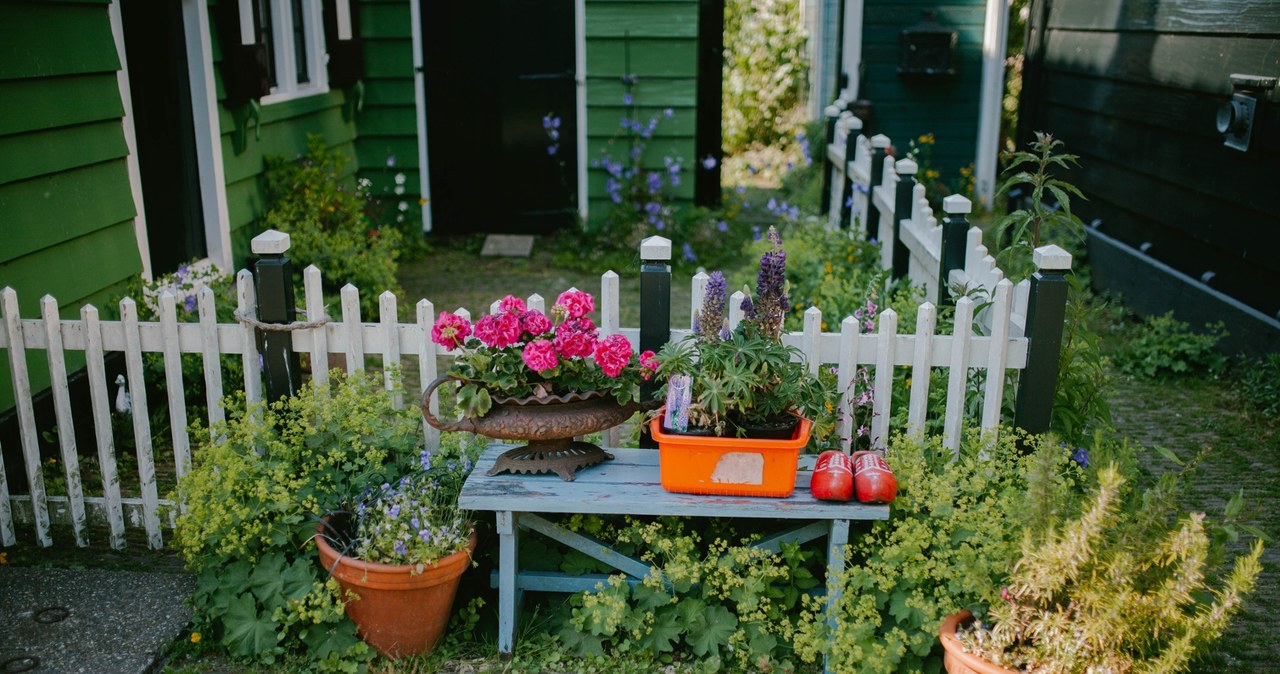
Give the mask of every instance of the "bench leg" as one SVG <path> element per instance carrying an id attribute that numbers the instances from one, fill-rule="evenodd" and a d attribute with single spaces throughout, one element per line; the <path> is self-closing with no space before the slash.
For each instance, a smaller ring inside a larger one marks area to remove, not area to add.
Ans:
<path id="1" fill-rule="evenodd" d="M 840 580 L 845 566 L 845 558 L 844 549 L 848 542 L 849 520 L 831 520 L 828 539 L 827 586 L 827 596 L 826 619 L 832 643 L 838 624 L 838 605 L 842 592 Z M 824 670 L 825 674 L 831 674 L 829 654 L 824 657 Z"/>
<path id="2" fill-rule="evenodd" d="M 498 635 L 498 651 L 504 656 L 510 656 L 513 651 L 518 604 L 517 588 L 518 562 L 517 557 L 518 545 L 518 529 L 515 525 L 513 513 L 509 511 L 497 511 L 496 516 L 496 526 L 500 541 L 498 599 L 499 626 Z"/>

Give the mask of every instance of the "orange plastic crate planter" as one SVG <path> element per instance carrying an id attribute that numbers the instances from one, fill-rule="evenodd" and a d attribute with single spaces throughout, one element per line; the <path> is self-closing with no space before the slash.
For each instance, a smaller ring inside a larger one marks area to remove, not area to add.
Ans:
<path id="1" fill-rule="evenodd" d="M 794 492 L 799 450 L 807 444 L 813 424 L 802 416 L 790 439 L 760 439 L 673 434 L 662 431 L 660 414 L 650 422 L 651 436 L 658 442 L 661 485 L 666 491 L 683 493 L 786 498 Z"/>

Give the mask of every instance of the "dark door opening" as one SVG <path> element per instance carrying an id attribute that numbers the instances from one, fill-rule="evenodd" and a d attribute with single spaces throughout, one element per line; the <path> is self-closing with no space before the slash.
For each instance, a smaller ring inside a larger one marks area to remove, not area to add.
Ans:
<path id="1" fill-rule="evenodd" d="M 577 205 L 577 136 L 573 0 L 469 0 L 425 4 L 423 13 L 424 71 L 433 231 L 444 233 L 546 233 L 574 222 Z"/>
<path id="2" fill-rule="evenodd" d="M 141 0 L 123 0 L 120 5 L 128 70 L 132 109 L 152 271 L 157 275 L 175 270 L 184 261 L 207 256 L 202 209 L 183 21 L 182 3 Z"/>

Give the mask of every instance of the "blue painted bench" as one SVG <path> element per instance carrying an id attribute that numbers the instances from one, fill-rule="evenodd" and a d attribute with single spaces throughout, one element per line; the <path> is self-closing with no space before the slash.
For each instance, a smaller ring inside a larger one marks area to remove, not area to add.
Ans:
<path id="1" fill-rule="evenodd" d="M 887 519 L 889 506 L 823 502 L 813 498 L 808 489 L 814 456 L 801 456 L 794 495 L 784 499 L 773 498 L 710 496 L 670 493 L 661 488 L 657 449 L 609 448 L 615 459 L 579 472 L 576 481 L 566 482 L 554 474 L 486 476 L 498 455 L 513 445 L 493 444 L 482 454 L 461 492 L 459 505 L 466 510 L 495 512 L 500 544 L 498 579 L 499 601 L 499 650 L 503 655 L 512 653 L 519 601 L 523 591 L 572 592 L 591 590 L 608 577 L 601 574 L 574 576 L 558 573 L 521 571 L 518 561 L 518 538 L 523 530 L 547 536 L 621 571 L 629 582 L 637 582 L 651 571 L 647 564 L 617 552 L 601 542 L 569 530 L 543 517 L 547 514 L 579 514 L 710 517 L 781 520 L 786 529 L 757 543 L 756 547 L 778 552 L 782 543 L 806 542 L 827 537 L 828 622 L 834 624 L 838 591 L 833 582 L 844 568 L 843 546 L 848 542 L 849 521 Z"/>

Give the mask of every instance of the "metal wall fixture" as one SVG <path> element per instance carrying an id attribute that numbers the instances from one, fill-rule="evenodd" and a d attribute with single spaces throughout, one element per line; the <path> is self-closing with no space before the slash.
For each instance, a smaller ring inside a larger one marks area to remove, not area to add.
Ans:
<path id="1" fill-rule="evenodd" d="M 1277 77 L 1242 74 L 1230 74 L 1233 92 L 1231 99 L 1219 108 L 1216 119 L 1217 131 L 1223 135 L 1226 147 L 1244 152 L 1248 151 L 1255 127 L 1255 121 L 1269 91 L 1277 85 Z"/>
<path id="2" fill-rule="evenodd" d="M 956 30 L 943 26 L 936 21 L 936 11 L 925 11 L 920 22 L 902 31 L 900 35 L 900 49 L 898 69 L 899 75 L 914 76 L 947 76 L 955 74 L 957 65 L 956 50 L 958 35 Z"/>

